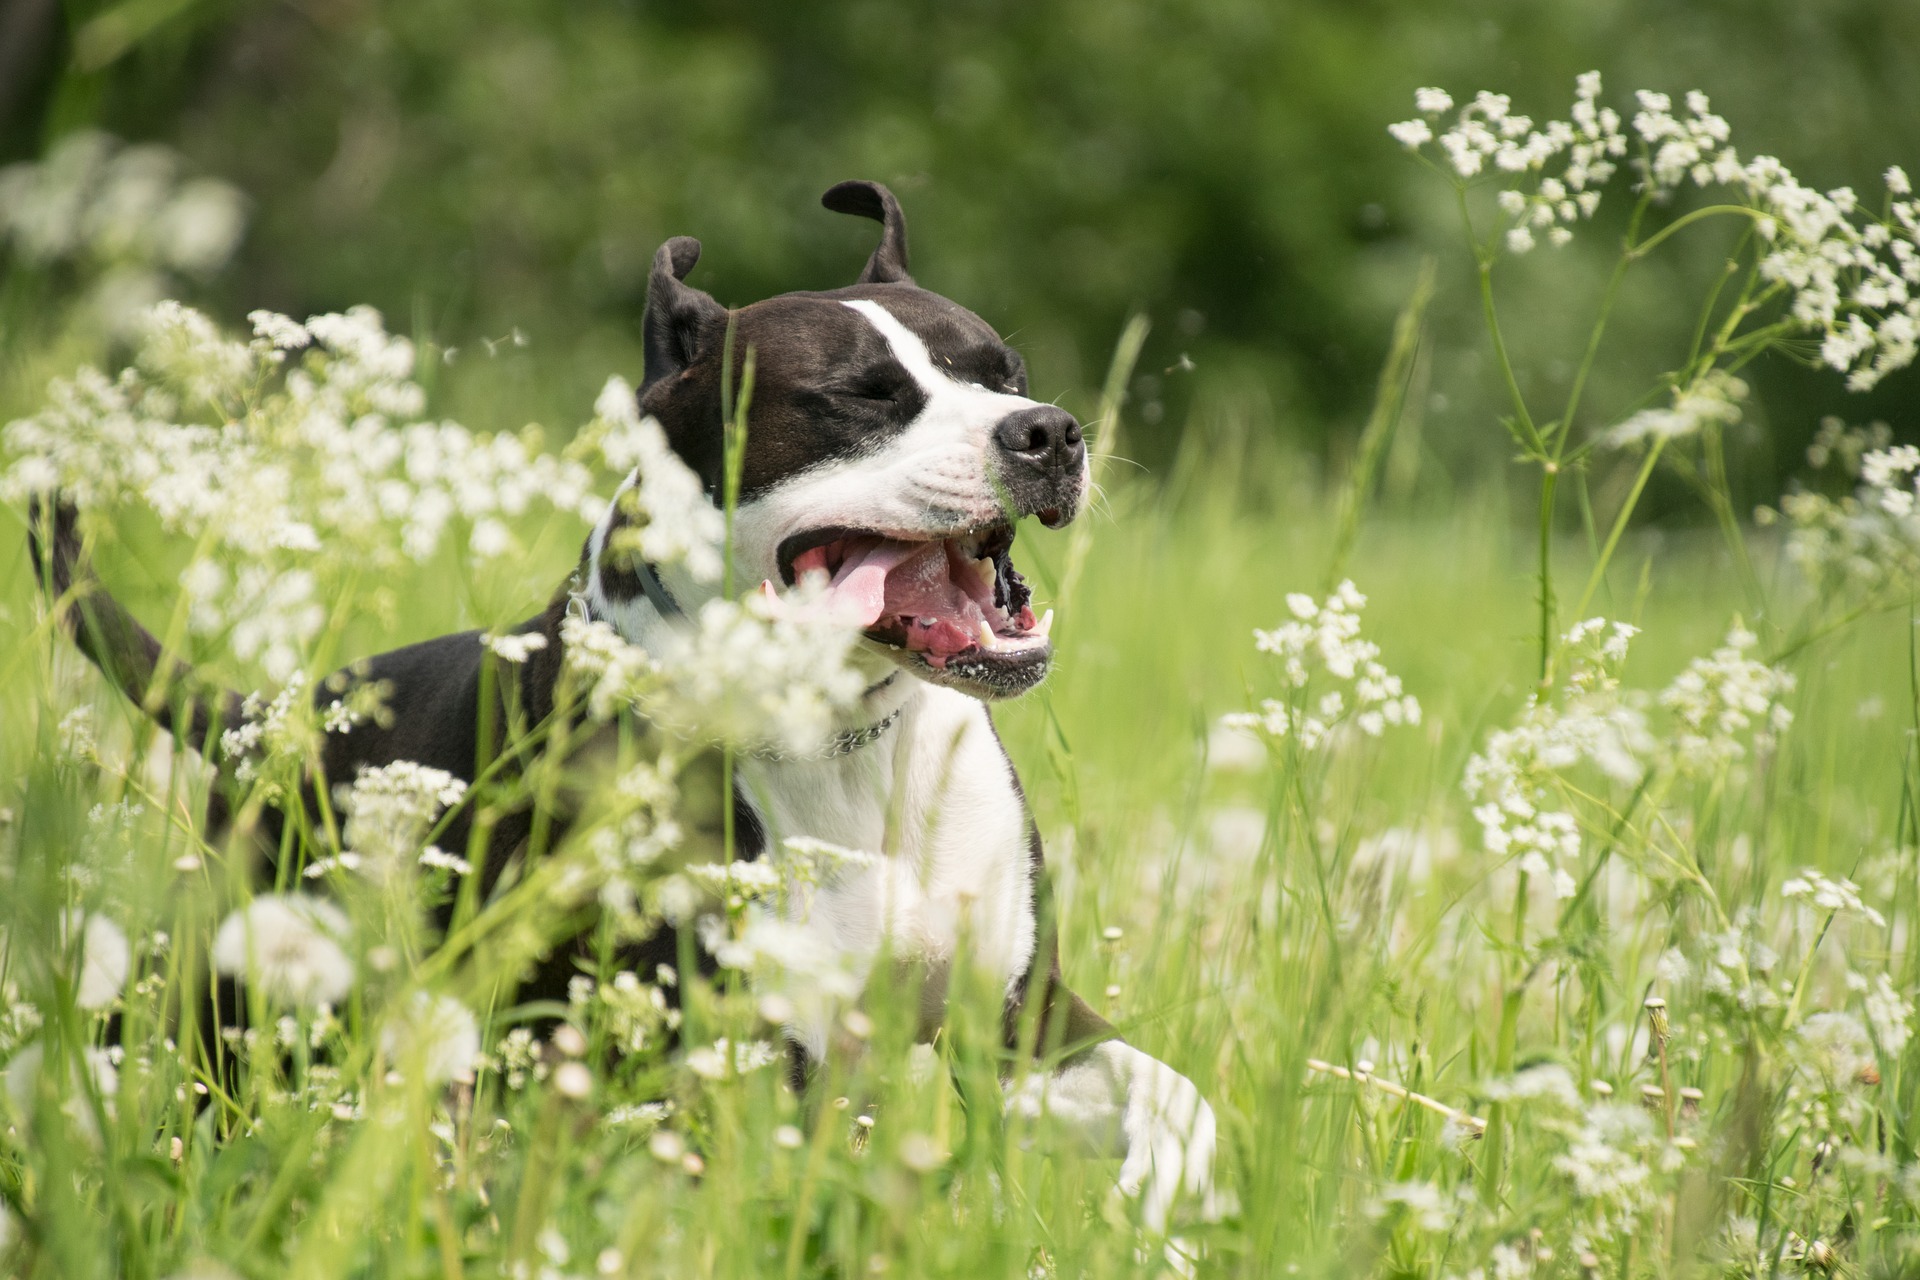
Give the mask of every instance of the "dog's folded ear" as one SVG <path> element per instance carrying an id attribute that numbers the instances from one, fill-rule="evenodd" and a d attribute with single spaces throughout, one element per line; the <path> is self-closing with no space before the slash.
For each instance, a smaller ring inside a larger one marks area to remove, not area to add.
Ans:
<path id="1" fill-rule="evenodd" d="M 883 184 L 866 181 L 847 181 L 834 186 L 823 195 L 821 204 L 829 210 L 868 218 L 883 223 L 883 236 L 856 283 L 913 283 L 908 271 L 908 250 L 904 215 L 896 198 Z"/>
<path id="2" fill-rule="evenodd" d="M 728 311 L 707 293 L 682 283 L 700 257 L 701 247 L 696 239 L 682 236 L 670 239 L 657 250 L 652 266 L 643 321 L 644 372 L 640 392 L 663 378 L 681 372 L 695 360 L 701 330 L 716 322 L 724 326 Z"/>

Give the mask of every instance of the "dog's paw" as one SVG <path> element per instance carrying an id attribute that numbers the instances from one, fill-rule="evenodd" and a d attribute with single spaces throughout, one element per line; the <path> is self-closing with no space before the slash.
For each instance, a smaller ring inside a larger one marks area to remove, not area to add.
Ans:
<path id="1" fill-rule="evenodd" d="M 1186 1208 L 1202 1221 L 1217 1221 L 1225 1208 L 1214 1184 L 1213 1171 L 1218 1131 L 1213 1110 L 1190 1080 L 1157 1059 L 1126 1046 L 1116 1046 L 1128 1050 L 1127 1085 L 1121 1127 L 1126 1149 L 1117 1185 L 1123 1194 L 1140 1199 L 1142 1223 L 1152 1232 L 1164 1233 L 1178 1208 Z"/>

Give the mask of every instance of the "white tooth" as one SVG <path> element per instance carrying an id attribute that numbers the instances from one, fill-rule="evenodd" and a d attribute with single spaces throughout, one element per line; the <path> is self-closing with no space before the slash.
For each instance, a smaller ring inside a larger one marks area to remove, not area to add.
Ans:
<path id="1" fill-rule="evenodd" d="M 1048 637 L 1054 620 L 1054 613 L 1053 609 L 1047 609 L 1036 626 L 1034 633 L 1044 639 Z"/>
<path id="2" fill-rule="evenodd" d="M 995 594 L 997 583 L 997 572 L 993 559 L 982 559 L 977 562 L 981 567 L 986 587 L 990 595 Z"/>
<path id="3" fill-rule="evenodd" d="M 980 625 L 980 640 L 982 647 L 990 650 L 996 648 L 997 640 L 991 625 L 983 618 Z"/>

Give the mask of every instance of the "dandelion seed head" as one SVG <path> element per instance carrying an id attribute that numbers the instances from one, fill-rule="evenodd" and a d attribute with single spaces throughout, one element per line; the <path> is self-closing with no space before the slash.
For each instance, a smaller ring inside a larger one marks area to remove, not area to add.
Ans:
<path id="1" fill-rule="evenodd" d="M 268 998 L 303 1007 L 339 1004 L 356 981 L 354 964 L 342 946 L 352 929 L 345 915 L 331 903 L 303 894 L 262 895 L 228 916 L 216 931 L 212 951 L 214 964 L 223 974 L 252 981 Z"/>

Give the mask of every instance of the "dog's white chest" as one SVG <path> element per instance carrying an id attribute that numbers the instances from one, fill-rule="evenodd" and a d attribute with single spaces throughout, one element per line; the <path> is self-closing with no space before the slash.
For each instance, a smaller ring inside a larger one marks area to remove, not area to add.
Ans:
<path id="1" fill-rule="evenodd" d="M 769 845 L 804 836 L 874 856 L 872 865 L 844 868 L 792 901 L 788 919 L 838 956 L 860 980 L 884 945 L 893 958 L 944 967 L 958 959 L 963 938 L 972 962 L 1009 985 L 1025 973 L 1034 948 L 1032 862 L 1026 814 L 1009 764 L 981 704 L 953 691 L 924 686 L 909 696 L 894 727 L 876 743 L 829 761 L 743 762 L 740 779 L 765 826 Z"/>

